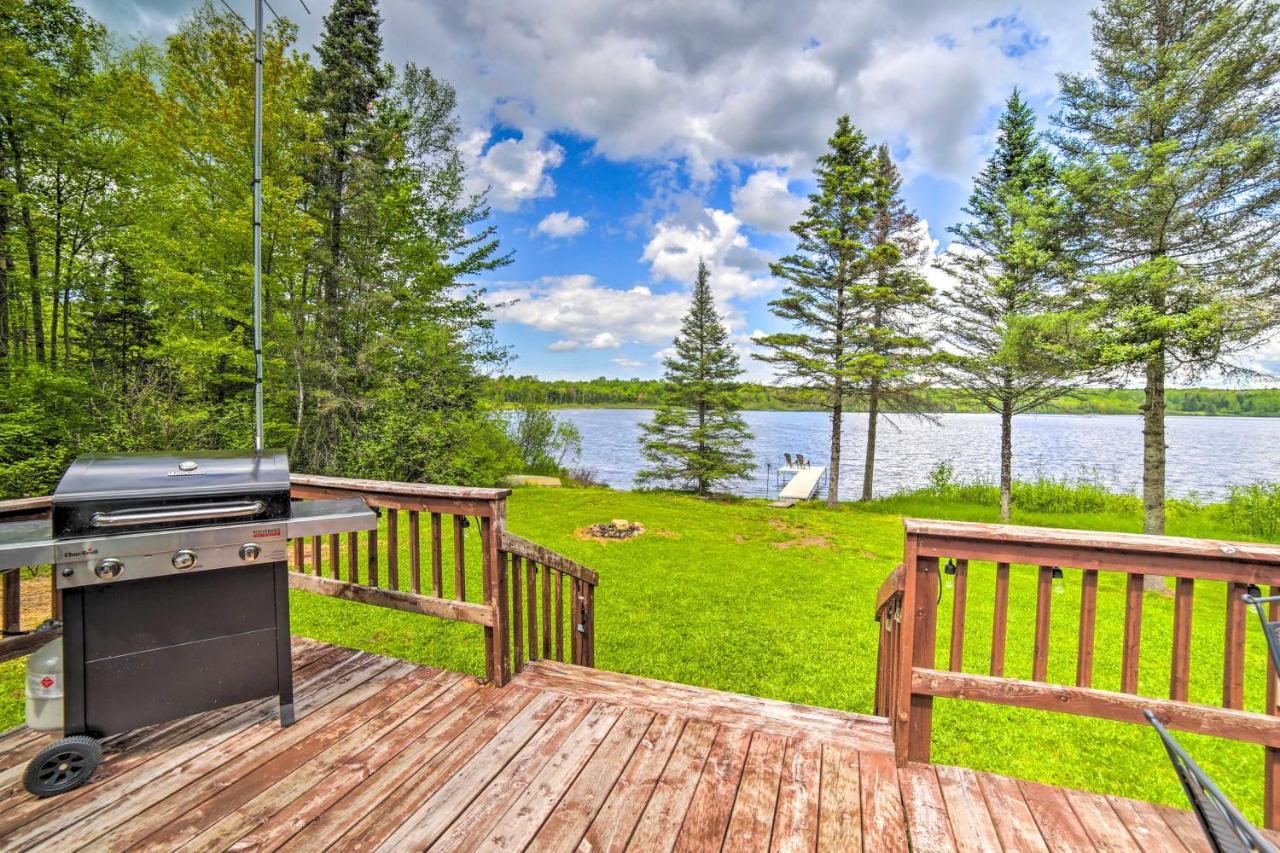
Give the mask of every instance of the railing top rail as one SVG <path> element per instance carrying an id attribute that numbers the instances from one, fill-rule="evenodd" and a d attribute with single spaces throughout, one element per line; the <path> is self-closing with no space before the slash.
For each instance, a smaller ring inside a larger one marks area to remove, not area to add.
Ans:
<path id="1" fill-rule="evenodd" d="M 503 488 L 482 488 L 333 477 L 315 475 L 293 474 L 291 480 L 292 485 L 313 488 L 401 496 L 415 498 L 435 498 L 470 501 L 498 501 L 510 496 L 512 490 Z"/>
<path id="2" fill-rule="evenodd" d="M 1137 554 L 1267 564 L 1280 567 L 1280 547 L 1265 544 L 1127 533 L 1122 533 L 906 518 L 904 524 L 907 535 L 977 543 L 995 543 L 1013 546 L 1043 546 L 1082 549 L 1096 553 Z"/>
<path id="3" fill-rule="evenodd" d="M 52 502 L 52 496 L 37 496 L 24 498 L 5 500 L 0 501 L 0 516 L 36 512 L 51 508 Z"/>
<path id="4" fill-rule="evenodd" d="M 883 581 L 877 593 L 876 609 L 877 615 L 894 596 L 899 595 L 904 591 L 905 581 L 905 575 L 903 566 L 900 562 L 895 568 Z"/>
<path id="5" fill-rule="evenodd" d="M 551 550 L 504 530 L 500 539 L 500 549 L 547 566 L 586 582 L 593 586 L 598 585 L 598 576 L 596 572 Z"/>

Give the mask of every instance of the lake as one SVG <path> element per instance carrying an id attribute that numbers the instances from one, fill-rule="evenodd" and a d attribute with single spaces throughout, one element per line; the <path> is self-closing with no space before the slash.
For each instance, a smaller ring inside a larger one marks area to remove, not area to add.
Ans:
<path id="1" fill-rule="evenodd" d="M 1014 477 L 1023 480 L 1043 477 L 1096 480 L 1115 491 L 1137 493 L 1141 482 L 1141 421 L 1139 416 L 1038 414 L 1018 416 L 1014 422 Z M 1280 479 L 1280 418 L 1174 417 L 1167 418 L 1168 492 L 1175 497 L 1223 498 L 1229 486 Z M 998 482 L 999 419 L 995 414 L 943 414 L 930 421 L 898 415 L 881 422 L 877 444 L 876 495 L 927 486 L 927 473 L 941 460 L 953 465 L 956 479 Z M 653 416 L 649 409 L 560 409 L 555 414 L 574 423 L 582 433 L 581 466 L 594 470 L 600 480 L 615 488 L 630 489 L 643 462 L 639 449 L 640 425 Z M 820 412 L 749 412 L 742 413 L 755 437 L 750 444 L 759 468 L 752 479 L 731 484 L 730 490 L 741 495 L 764 496 L 769 464 L 774 477 L 785 452 L 802 454 L 816 464 L 826 466 L 829 455 L 829 416 Z M 866 425 L 866 413 L 851 413 L 843 418 L 841 499 L 860 497 Z M 769 493 L 776 496 L 776 480 Z"/>

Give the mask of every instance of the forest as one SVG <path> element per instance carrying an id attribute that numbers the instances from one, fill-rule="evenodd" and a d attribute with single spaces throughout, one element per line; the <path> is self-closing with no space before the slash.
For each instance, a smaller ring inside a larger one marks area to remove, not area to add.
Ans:
<path id="1" fill-rule="evenodd" d="M 508 405 L 534 403 L 558 407 L 652 408 L 661 398 L 665 383 L 661 380 L 598 378 L 586 380 L 547 380 L 532 376 L 503 375 L 491 381 L 491 393 L 502 403 Z M 1280 389 L 1244 389 L 1189 388 L 1168 390 L 1168 415 L 1280 416 Z M 1143 401 L 1143 390 L 1123 388 L 1081 388 L 1032 410 L 1042 413 L 1101 414 L 1138 415 Z M 816 411 L 826 408 L 821 393 L 811 389 L 782 387 L 749 382 L 739 385 L 739 398 L 744 409 L 762 411 Z M 933 387 L 924 393 L 928 412 L 981 412 L 987 409 L 958 390 Z M 855 405 L 852 411 L 863 411 Z"/>
<path id="2" fill-rule="evenodd" d="M 253 35 L 239 15 L 200 5 L 164 43 L 119 48 L 102 26 L 67 0 L 0 0 L 0 377 L 0 497 L 45 492 L 76 454 L 84 451 L 252 446 L 251 209 Z M 266 37 L 263 252 L 267 445 L 287 448 L 295 470 L 406 480 L 496 480 L 515 451 L 485 397 L 481 373 L 503 363 L 474 276 L 510 261 L 488 225 L 485 198 L 465 191 L 453 89 L 425 67 L 385 65 L 374 0 L 335 2 L 313 58 L 304 55 L 292 22 L 272 22 Z"/>

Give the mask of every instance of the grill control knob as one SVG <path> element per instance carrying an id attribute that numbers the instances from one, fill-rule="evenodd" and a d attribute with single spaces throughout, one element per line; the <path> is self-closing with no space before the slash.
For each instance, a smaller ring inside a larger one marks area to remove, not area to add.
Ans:
<path id="1" fill-rule="evenodd" d="M 106 558 L 97 563 L 94 570 L 97 577 L 106 580 L 113 579 L 120 575 L 124 568 L 123 564 L 118 560 L 113 558 Z"/>
<path id="2" fill-rule="evenodd" d="M 184 549 L 178 551 L 173 555 L 172 562 L 173 567 L 178 570 L 183 570 L 188 569 L 194 566 L 197 560 L 196 554 L 192 551 Z"/>
<path id="3" fill-rule="evenodd" d="M 242 560 L 246 562 L 253 562 L 257 560 L 261 553 L 261 548 L 257 544 L 247 543 L 240 547 L 239 554 Z"/>

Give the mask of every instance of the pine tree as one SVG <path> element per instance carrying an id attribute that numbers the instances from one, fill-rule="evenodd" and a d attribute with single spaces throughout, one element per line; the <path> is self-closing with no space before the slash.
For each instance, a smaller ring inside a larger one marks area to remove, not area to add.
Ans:
<path id="1" fill-rule="evenodd" d="M 336 0 L 325 18 L 322 39 L 317 51 L 319 62 L 305 106 L 320 116 L 320 149 L 309 175 L 313 195 L 308 204 L 320 227 L 321 239 L 317 251 L 321 292 L 326 306 L 325 333 L 330 342 L 342 338 L 339 309 L 343 277 L 359 278 L 357 247 L 351 245 L 359 239 L 359 229 L 351 227 L 348 220 L 360 212 L 351 208 L 366 200 L 387 164 L 387 140 L 376 108 L 392 82 L 392 71 L 382 64 L 381 16 L 374 0 Z"/>
<path id="2" fill-rule="evenodd" d="M 1066 213 L 1053 164 L 1036 131 L 1034 114 L 1015 88 L 1005 105 L 995 149 L 976 179 L 965 212 L 971 220 L 948 229 L 961 249 L 947 254 L 939 264 L 956 279 L 956 287 L 945 295 L 946 338 L 953 353 L 946 359 L 948 384 L 962 389 L 985 408 L 1000 415 L 1000 507 L 1002 520 L 1010 519 L 1012 475 L 1012 422 L 1015 415 L 1036 409 L 1074 390 L 1076 370 L 1067 347 L 1046 345 L 1042 331 L 1047 319 L 1060 307 L 1063 280 L 1071 273 L 1072 254 L 1065 250 L 1058 225 Z"/>
<path id="3" fill-rule="evenodd" d="M 856 297 L 857 284 L 873 267 L 868 231 L 876 215 L 876 156 L 847 115 L 840 117 L 826 152 L 819 157 L 815 173 L 817 191 L 809 196 L 810 205 L 791 231 L 797 238 L 797 250 L 771 265 L 772 275 L 787 280 L 782 297 L 769 304 L 776 317 L 794 323 L 801 331 L 767 335 L 756 340 L 767 350 L 757 358 L 776 365 L 782 377 L 820 391 L 831 418 L 829 471 L 827 505 L 833 507 L 838 503 L 843 408 L 848 395 L 856 389 L 863 376 L 858 364 L 855 337 L 863 306 Z"/>
<path id="4" fill-rule="evenodd" d="M 700 260 L 689 310 L 673 343 L 675 354 L 664 360 L 667 387 L 652 421 L 643 426 L 642 452 L 650 465 L 636 476 L 641 483 L 664 482 L 705 496 L 721 483 L 746 476 L 755 468 L 747 443 L 752 437 L 739 413 L 737 386 L 742 370 L 724 324 L 715 307 L 710 287 L 710 272 Z"/>
<path id="5" fill-rule="evenodd" d="M 1103 358 L 1113 369 L 1140 374 L 1145 379 L 1143 472 L 1144 532 L 1163 533 L 1165 510 L 1165 383 L 1171 372 L 1190 377 L 1212 369 L 1232 370 L 1232 356 L 1280 321 L 1280 102 L 1280 6 L 1273 0 L 1106 0 L 1093 14 L 1095 74 L 1061 76 L 1063 108 L 1057 140 L 1069 163 L 1063 177 L 1083 205 L 1092 268 L 1080 295 L 1096 307 Z"/>
<path id="6" fill-rule="evenodd" d="M 922 274 L 929 252 L 920 221 L 901 198 L 901 177 L 886 144 L 876 148 L 874 171 L 875 192 L 869 233 L 870 263 L 868 271 L 852 292 L 862 320 L 853 328 L 853 358 L 850 366 L 857 376 L 858 391 L 867 404 L 868 417 L 862 500 L 872 500 L 878 420 L 884 404 L 891 404 L 895 412 L 920 413 L 929 406 L 922 393 L 928 389 L 929 371 L 934 361 L 931 344 L 920 332 L 921 321 L 932 306 L 933 290 Z"/>

